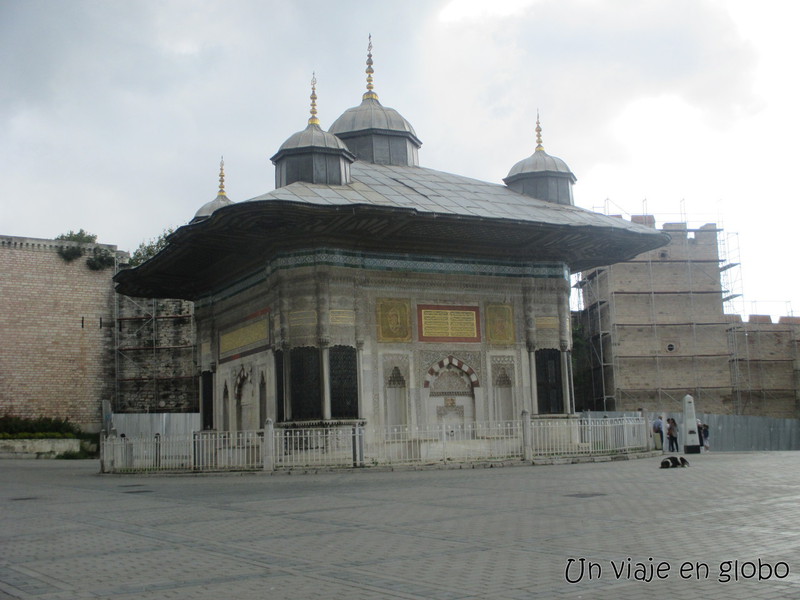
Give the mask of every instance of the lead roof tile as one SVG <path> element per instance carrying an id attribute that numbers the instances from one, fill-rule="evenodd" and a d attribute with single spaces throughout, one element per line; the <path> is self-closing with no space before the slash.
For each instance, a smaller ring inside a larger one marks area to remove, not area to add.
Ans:
<path id="1" fill-rule="evenodd" d="M 485 182 L 462 176 L 420 167 L 378 165 L 356 161 L 351 166 L 352 183 L 346 186 L 315 185 L 298 182 L 251 199 L 251 201 L 288 200 L 327 205 L 369 204 L 409 208 L 441 214 L 468 215 L 485 218 L 499 218 L 523 221 L 582 226 L 589 225 L 652 232 L 649 228 L 573 206 L 555 204 L 519 194 L 500 184 Z"/>

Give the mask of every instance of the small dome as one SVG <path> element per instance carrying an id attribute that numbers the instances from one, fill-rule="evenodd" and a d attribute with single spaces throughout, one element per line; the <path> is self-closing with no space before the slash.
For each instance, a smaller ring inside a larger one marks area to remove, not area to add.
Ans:
<path id="1" fill-rule="evenodd" d="M 329 131 L 334 134 L 338 135 L 370 130 L 377 130 L 398 132 L 410 135 L 421 145 L 412 126 L 399 112 L 392 108 L 384 107 L 374 95 L 366 95 L 359 106 L 348 109 L 332 124 Z"/>
<path id="2" fill-rule="evenodd" d="M 565 205 L 574 205 L 572 186 L 577 180 L 575 176 L 563 160 L 546 153 L 542 144 L 541 127 L 537 111 L 536 130 L 536 148 L 532 155 L 516 163 L 509 172 L 503 181 L 513 191 L 545 201 Z"/>
<path id="3" fill-rule="evenodd" d="M 221 193 L 213 200 L 203 205 L 197 212 L 191 222 L 195 222 L 210 217 L 217 209 L 234 203 L 223 193 Z"/>
<path id="4" fill-rule="evenodd" d="M 504 179 L 507 185 L 512 182 L 530 174 L 534 175 L 548 173 L 563 177 L 565 174 L 572 183 L 576 182 L 576 178 L 567 165 L 562 159 L 550 155 L 545 152 L 541 135 L 542 131 L 538 112 L 537 110 L 536 129 L 535 127 L 537 145 L 533 154 L 515 164 Z"/>
<path id="5" fill-rule="evenodd" d="M 203 220 L 209 217 L 218 209 L 233 203 L 226 195 L 224 187 L 224 180 L 225 176 L 224 169 L 224 161 L 222 158 L 220 162 L 219 186 L 219 190 L 216 198 L 202 206 L 196 213 L 190 223 L 194 223 L 198 221 Z"/>
<path id="6" fill-rule="evenodd" d="M 343 150 L 347 151 L 347 146 L 337 137 L 331 133 L 322 130 L 318 124 L 311 123 L 303 130 L 295 133 L 288 138 L 281 146 L 276 156 L 283 152 L 307 148 L 325 148 L 333 150 Z"/>
<path id="7" fill-rule="evenodd" d="M 345 185 L 350 183 L 350 164 L 356 159 L 345 143 L 336 136 L 321 129 L 317 116 L 316 99 L 316 76 L 312 75 L 311 86 L 312 90 L 310 116 L 307 127 L 303 130 L 293 134 L 282 144 L 278 151 L 271 159 L 276 168 L 275 173 L 276 188 L 280 188 L 299 181 L 307 183 L 329 185 Z"/>
<path id="8" fill-rule="evenodd" d="M 543 173 L 543 172 L 568 174 L 575 180 L 575 176 L 565 162 L 560 158 L 549 155 L 542 149 L 537 149 L 534 154 L 516 163 L 509 172 L 506 179 L 510 179 L 516 175 L 520 175 L 530 173 Z"/>

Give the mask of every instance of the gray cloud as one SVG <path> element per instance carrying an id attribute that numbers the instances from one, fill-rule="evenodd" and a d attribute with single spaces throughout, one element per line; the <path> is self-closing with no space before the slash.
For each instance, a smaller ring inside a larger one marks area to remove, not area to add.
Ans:
<path id="1" fill-rule="evenodd" d="M 576 194 L 588 206 L 615 190 L 587 193 L 583 175 L 602 162 L 623 163 L 633 150 L 615 137 L 611 126 L 633 101 L 672 94 L 702 112 L 706 123 L 723 131 L 762 107 L 753 87 L 757 55 L 719 4 L 696 0 L 543 0 L 512 16 L 450 22 L 438 19 L 446 1 L 409 0 L 402 2 L 217 0 L 107 1 L 0 0 L 0 173 L 8 199 L 0 205 L 0 233 L 48 238 L 80 226 L 98 234 L 101 240 L 130 250 L 170 225 L 181 225 L 216 194 L 218 160 L 225 154 L 228 194 L 238 202 L 273 188 L 271 156 L 288 136 L 306 126 L 310 73 L 316 70 L 321 123 L 326 127 L 344 110 L 359 103 L 365 85 L 364 64 L 367 33 L 375 37 L 376 88 L 383 103 L 399 110 L 413 124 L 424 143 L 420 156 L 423 165 L 499 182 L 515 162 L 534 152 L 535 109 L 541 109 L 547 151 L 566 159 L 580 180 Z M 690 143 L 692 132 L 675 131 Z"/>

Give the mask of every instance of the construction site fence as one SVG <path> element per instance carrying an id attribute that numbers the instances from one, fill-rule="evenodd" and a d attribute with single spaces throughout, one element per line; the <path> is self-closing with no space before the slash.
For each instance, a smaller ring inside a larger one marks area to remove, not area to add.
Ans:
<path id="1" fill-rule="evenodd" d="M 713 452 L 778 451 L 800 450 L 800 420 L 796 419 L 728 414 L 697 413 L 696 419 L 709 426 L 709 450 Z M 671 416 L 678 424 L 678 443 L 681 450 L 684 446 L 684 434 L 687 429 L 682 411 L 665 411 L 625 412 L 586 412 L 580 414 L 588 418 L 631 416 L 643 416 L 650 424 L 660 415 L 664 421 Z M 650 445 L 652 446 L 652 433 L 648 430 L 648 434 L 651 438 Z"/>
<path id="2" fill-rule="evenodd" d="M 506 460 L 532 461 L 538 458 L 610 455 L 648 450 L 648 422 L 640 416 L 604 417 L 532 418 L 524 412 L 522 419 L 511 421 L 464 423 L 439 423 L 421 427 L 398 426 L 383 428 L 370 428 L 361 424 L 303 428 L 276 426 L 268 420 L 263 429 L 254 431 L 199 431 L 186 435 L 104 435 L 101 440 L 101 470 L 106 473 L 145 472 L 205 472 L 235 470 L 266 470 L 393 465 L 438 464 Z"/>

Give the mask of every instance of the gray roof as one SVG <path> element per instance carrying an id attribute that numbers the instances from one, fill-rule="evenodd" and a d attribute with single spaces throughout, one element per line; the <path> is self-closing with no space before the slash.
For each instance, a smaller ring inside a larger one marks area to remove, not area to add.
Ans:
<path id="1" fill-rule="evenodd" d="M 130 296 L 195 299 L 251 275 L 281 253 L 319 248 L 329 248 L 366 253 L 436 256 L 453 260 L 470 259 L 521 262 L 559 262 L 575 271 L 619 262 L 668 243 L 670 236 L 656 229 L 569 205 L 554 204 L 523 195 L 504 186 L 420 167 L 379 165 L 357 161 L 352 164 L 350 185 L 331 185 L 296 182 L 251 199 L 217 208 L 208 218 L 196 220 L 169 235 L 166 248 L 140 266 L 116 273 L 117 291 Z"/>
<path id="2" fill-rule="evenodd" d="M 421 167 L 379 165 L 357 161 L 351 165 L 352 184 L 344 186 L 335 186 L 297 182 L 251 199 L 245 202 L 279 200 L 327 206 L 372 205 L 390 208 L 414 209 L 420 212 L 444 215 L 469 216 L 494 219 L 504 219 L 560 225 L 606 227 L 652 233 L 654 229 L 615 217 L 603 215 L 578 207 L 551 203 L 517 193 L 503 185 L 490 183 L 462 176 Z"/>

